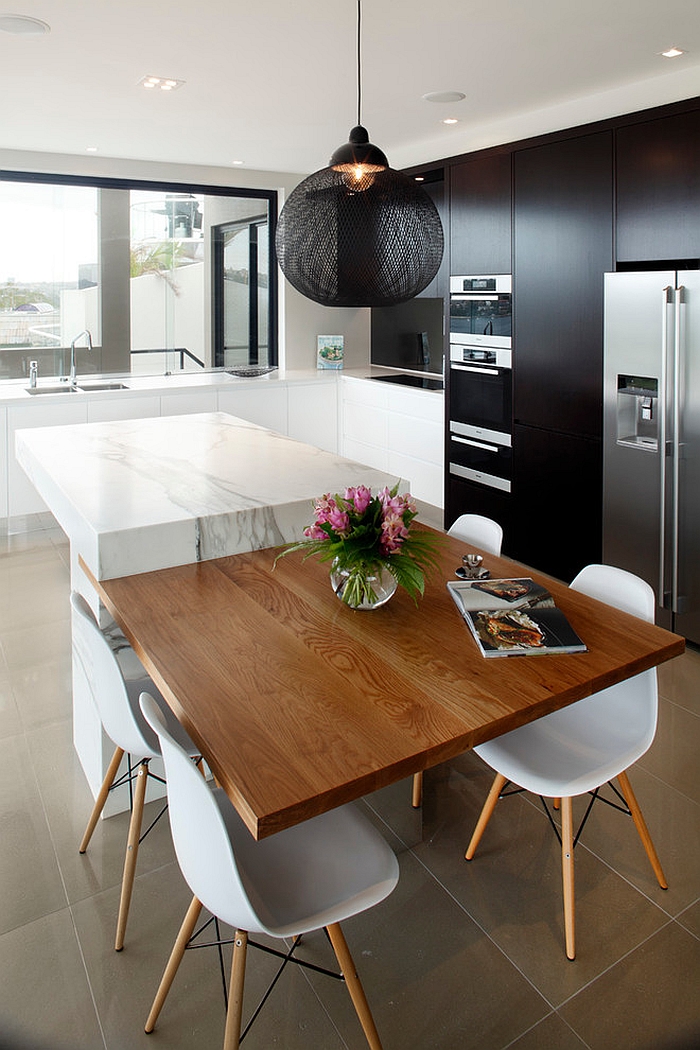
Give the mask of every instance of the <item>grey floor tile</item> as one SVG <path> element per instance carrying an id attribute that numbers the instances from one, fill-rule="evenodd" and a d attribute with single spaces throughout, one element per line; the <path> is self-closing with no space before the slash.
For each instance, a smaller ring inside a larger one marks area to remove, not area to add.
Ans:
<path id="1" fill-rule="evenodd" d="M 698 751 L 700 747 L 700 713 L 694 713 L 676 703 L 661 699 L 659 705 L 659 716 L 656 736 L 650 749 L 639 761 L 639 766 L 700 804 L 700 780 L 697 775 L 698 765 Z"/>
<path id="2" fill-rule="evenodd" d="M 684 654 L 660 666 L 658 670 L 659 693 L 663 697 L 696 714 L 700 714 L 700 649 L 688 645 Z"/>
<path id="3" fill-rule="evenodd" d="M 0 886 L 3 890 L 0 910 L 0 933 L 14 929 L 66 906 L 67 901 L 52 843 L 50 833 L 26 744 L 23 736 L 0 741 Z"/>
<path id="4" fill-rule="evenodd" d="M 689 1050 L 700 1045 L 700 997 L 698 993 L 698 974 L 700 970 L 700 942 L 676 923 L 670 923 L 559 1010 L 561 1015 L 592 1050 L 675 1050 Z"/>
<path id="5" fill-rule="evenodd" d="M 23 731 L 23 725 L 9 678 L 6 674 L 1 674 L 0 679 L 0 739 L 15 736 Z M 6 667 L 3 657 L 2 667 Z"/>
<path id="6" fill-rule="evenodd" d="M 443 890 L 410 852 L 400 855 L 401 875 L 397 888 L 382 904 L 344 923 L 345 934 L 360 974 L 385 1050 L 471 1050 L 494 1050 L 504 1047 L 548 1013 L 546 1002 L 499 950 Z M 344 1036 L 358 1029 L 344 987 L 312 980 Z M 362 1038 L 358 1033 L 348 1045 L 362 1047 Z"/>
<path id="7" fill-rule="evenodd" d="M 508 1046 L 508 1050 L 586 1050 L 586 1045 L 561 1018 L 557 1013 L 553 1013 Z"/>
<path id="8" fill-rule="evenodd" d="M 28 923 L 0 937 L 0 1045 L 26 1050 L 101 1050 L 105 1048 L 70 913 L 67 908 Z"/>
<path id="9" fill-rule="evenodd" d="M 697 901 L 678 916 L 678 921 L 681 925 L 695 936 L 700 939 L 700 901 Z"/>

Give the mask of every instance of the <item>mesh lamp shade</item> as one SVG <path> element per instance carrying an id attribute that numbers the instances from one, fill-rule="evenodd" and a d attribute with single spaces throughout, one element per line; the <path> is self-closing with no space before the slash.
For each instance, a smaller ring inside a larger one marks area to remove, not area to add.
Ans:
<path id="1" fill-rule="evenodd" d="M 280 214 L 276 235 L 276 246 L 279 263 L 286 278 L 304 296 L 323 305 L 341 307 L 387 306 L 407 301 L 425 289 L 436 274 L 442 259 L 444 244 L 443 229 L 436 207 L 426 192 L 407 176 L 388 167 L 365 176 L 359 185 L 346 174 L 329 166 L 311 175 L 292 191 Z"/>

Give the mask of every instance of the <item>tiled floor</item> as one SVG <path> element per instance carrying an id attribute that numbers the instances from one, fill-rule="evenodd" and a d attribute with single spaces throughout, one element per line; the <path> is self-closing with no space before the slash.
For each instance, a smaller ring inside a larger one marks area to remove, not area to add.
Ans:
<path id="1" fill-rule="evenodd" d="M 345 925 L 386 1050 L 581 1050 L 689 1050 L 700 1045 L 700 782 L 697 757 L 700 740 L 700 653 L 691 650 L 660 672 L 661 710 L 657 740 L 631 775 L 668 877 L 669 891 L 659 890 L 630 820 L 602 805 L 595 809 L 576 852 L 578 959 L 569 963 L 564 956 L 557 843 L 537 802 L 520 795 L 500 803 L 475 859 L 468 865 L 462 855 L 491 776 L 472 754 L 426 773 L 423 813 L 410 809 L 410 783 L 400 783 L 366 800 L 371 815 L 384 829 L 400 858 L 401 877 L 397 890 L 380 906 Z M 216 959 L 208 950 L 188 953 L 154 1034 L 146 1038 L 141 1027 L 189 896 L 173 856 L 166 821 L 142 845 L 125 951 L 117 955 L 112 948 L 127 817 L 101 822 L 85 857 L 76 850 L 92 802 L 71 744 L 68 546 L 59 530 L 47 529 L 2 540 L 0 574 L 0 1046 L 41 1050 L 215 1049 L 222 1045 L 224 1013 Z M 296 971 L 285 974 L 243 1046 L 292 1050 L 352 1050 L 366 1046 L 342 984 Z M 251 952 L 247 985 L 251 1000 L 272 967 L 269 959 Z M 326 940 L 320 935 L 308 938 L 307 950 L 313 958 L 328 961 Z"/>

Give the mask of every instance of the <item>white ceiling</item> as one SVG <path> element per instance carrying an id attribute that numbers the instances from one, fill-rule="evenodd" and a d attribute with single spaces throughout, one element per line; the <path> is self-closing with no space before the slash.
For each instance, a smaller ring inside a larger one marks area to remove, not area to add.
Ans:
<path id="1" fill-rule="evenodd" d="M 98 146 L 98 156 L 228 166 L 236 159 L 257 170 L 308 172 L 323 167 L 356 121 L 356 0 L 12 0 L 6 11 L 44 20 L 52 30 L 41 37 L 0 32 L 0 148 L 84 155 L 87 147 Z M 396 169 L 700 94 L 700 2 L 694 0 L 378 0 L 362 0 L 362 121 Z M 147 91 L 137 82 L 148 73 L 187 82 L 175 92 Z M 455 105 L 423 102 L 425 93 L 446 90 L 464 91 L 466 98 Z M 658 53 L 673 44 L 687 51 L 680 59 L 664 59 Z M 439 123 L 447 115 L 460 119 L 452 128 Z"/>

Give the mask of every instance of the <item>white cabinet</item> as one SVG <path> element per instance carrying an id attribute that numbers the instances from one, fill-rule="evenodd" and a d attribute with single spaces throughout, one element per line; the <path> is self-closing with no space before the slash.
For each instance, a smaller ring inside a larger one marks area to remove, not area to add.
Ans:
<path id="1" fill-rule="evenodd" d="M 102 395 L 88 400 L 87 407 L 87 422 L 101 422 L 156 417 L 160 416 L 160 397 L 156 395 L 132 396 L 125 394 L 119 394 L 107 397 Z"/>
<path id="2" fill-rule="evenodd" d="M 162 394 L 160 398 L 160 412 L 161 416 L 213 412 L 218 411 L 218 401 L 216 388 L 197 391 L 190 391 Z"/>
<path id="3" fill-rule="evenodd" d="M 8 500 L 7 515 L 11 517 L 44 512 L 48 509 L 15 457 L 15 434 L 18 429 L 74 424 L 87 422 L 87 404 L 85 399 L 67 392 L 52 400 L 37 404 L 35 398 L 28 404 L 7 407 L 7 426 Z M 67 399 L 62 402 L 59 398 Z"/>
<path id="4" fill-rule="evenodd" d="M 289 383 L 287 388 L 288 392 L 288 427 L 287 436 L 333 453 L 338 453 L 338 384 L 334 382 L 316 382 L 314 383 Z"/>
<path id="5" fill-rule="evenodd" d="M 410 389 L 365 379 L 342 377 L 341 392 L 342 437 L 340 452 L 345 456 L 400 476 L 409 483 L 412 494 L 418 499 L 440 507 L 444 506 L 444 402 L 442 393 Z"/>
<path id="6" fill-rule="evenodd" d="M 258 386 L 244 386 L 234 389 L 219 389 L 218 394 L 218 410 L 222 411 L 283 434 L 287 434 L 287 393 L 284 383 L 268 383 L 264 381 Z"/>
<path id="7" fill-rule="evenodd" d="M 367 380 L 343 377 L 341 384 L 341 416 L 342 424 L 341 455 L 367 464 L 382 470 L 388 470 L 388 391 L 384 385 Z"/>

